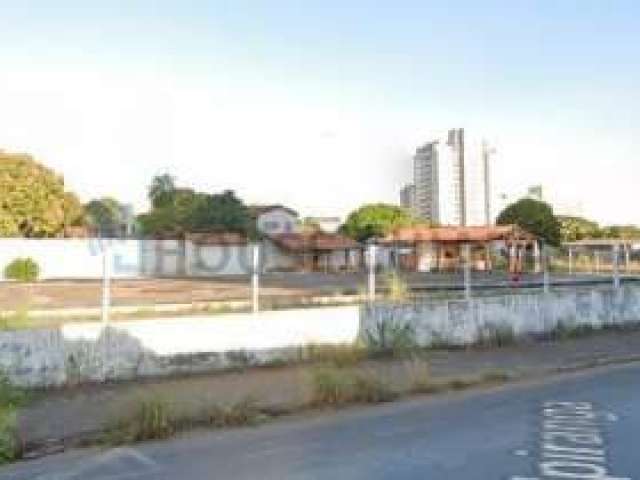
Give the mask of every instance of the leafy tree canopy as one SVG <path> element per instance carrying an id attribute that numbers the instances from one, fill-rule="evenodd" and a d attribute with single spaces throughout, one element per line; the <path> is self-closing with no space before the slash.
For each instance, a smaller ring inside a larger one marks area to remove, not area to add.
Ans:
<path id="1" fill-rule="evenodd" d="M 253 235 L 254 231 L 248 207 L 237 197 L 233 191 L 228 190 L 218 194 L 212 194 L 197 192 L 191 189 L 177 188 L 172 180 L 168 182 L 168 176 L 163 176 L 162 180 L 155 176 L 149 189 L 152 206 L 151 211 L 138 217 L 139 223 L 143 233 L 150 235 L 164 235 L 168 236 L 179 235 L 188 232 L 201 232 L 230 231 Z M 157 196 L 152 197 L 151 192 L 162 192 Z"/>
<path id="2" fill-rule="evenodd" d="M 601 230 L 599 225 L 595 222 L 581 217 L 565 216 L 556 217 L 560 223 L 561 239 L 562 242 L 572 242 L 586 239 L 599 238 L 601 235 Z"/>
<path id="3" fill-rule="evenodd" d="M 421 222 L 410 214 L 407 210 L 401 207 L 388 204 L 378 203 L 365 205 L 350 213 L 341 229 L 343 233 L 359 241 L 365 241 L 373 237 L 378 237 L 383 236 L 391 232 L 395 228 L 414 225 Z"/>
<path id="4" fill-rule="evenodd" d="M 35 161 L 31 156 L 23 154 L 11 154 L 0 151 L 0 236 L 51 237 L 60 235 L 68 225 L 82 225 L 83 217 L 82 206 L 75 195 L 65 191 L 63 179 L 52 171 Z"/>
<path id="5" fill-rule="evenodd" d="M 104 198 L 92 200 L 85 205 L 86 221 L 89 225 L 97 229 L 102 235 L 106 236 L 117 235 L 118 231 L 125 220 L 123 215 L 124 207 L 115 199 L 111 197 L 104 197 Z"/>
<path id="6" fill-rule="evenodd" d="M 148 189 L 148 197 L 154 209 L 168 206 L 172 203 L 174 195 L 176 191 L 175 178 L 169 174 L 162 174 L 154 177 Z"/>
<path id="7" fill-rule="evenodd" d="M 499 216 L 497 220 L 497 224 L 502 225 L 516 224 L 527 231 L 537 236 L 549 244 L 556 246 L 561 243 L 561 226 L 559 220 L 554 216 L 553 209 L 547 203 L 527 198 L 520 200 L 513 204 L 508 206 Z"/>
<path id="8" fill-rule="evenodd" d="M 615 225 L 613 226 L 608 226 L 601 229 L 600 235 L 602 238 L 617 239 L 640 239 L 640 227 L 633 225 Z"/>

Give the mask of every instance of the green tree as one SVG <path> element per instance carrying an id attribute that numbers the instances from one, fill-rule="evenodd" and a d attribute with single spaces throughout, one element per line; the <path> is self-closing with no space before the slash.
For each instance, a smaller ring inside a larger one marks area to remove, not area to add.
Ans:
<path id="1" fill-rule="evenodd" d="M 613 239 L 640 239 L 640 227 L 633 225 L 616 225 L 604 227 L 601 231 L 602 238 Z"/>
<path id="2" fill-rule="evenodd" d="M 230 190 L 217 194 L 202 193 L 172 185 L 171 190 L 165 190 L 161 201 L 152 202 L 153 207 L 149 212 L 139 216 L 138 221 L 143 233 L 149 235 L 156 235 L 177 236 L 189 232 L 202 232 L 229 231 L 243 233 L 253 236 L 255 232 L 249 210 L 243 202 Z M 155 177 L 149 190 L 154 190 L 154 185 L 160 182 Z"/>
<path id="3" fill-rule="evenodd" d="M 20 235 L 20 230 L 12 215 L 8 212 L 4 211 L 4 209 L 0 208 L 0 237 L 15 237 Z"/>
<path id="4" fill-rule="evenodd" d="M 531 199 L 525 198 L 507 207 L 499 216 L 497 220 L 497 224 L 502 225 L 508 225 L 515 224 L 544 240 L 548 244 L 556 246 L 561 243 L 561 227 L 560 223 L 554 214 L 551 206 L 543 202 Z"/>
<path id="5" fill-rule="evenodd" d="M 154 209 L 168 206 L 173 200 L 174 195 L 176 191 L 175 178 L 169 174 L 161 174 L 163 175 L 158 175 L 153 178 L 148 190 L 148 197 Z"/>
<path id="6" fill-rule="evenodd" d="M 93 227 L 99 231 L 102 236 L 113 236 L 117 235 L 124 221 L 123 214 L 123 206 L 115 199 L 111 197 L 102 197 L 104 198 L 92 200 L 85 205 L 86 219 L 87 224 Z"/>
<path id="7" fill-rule="evenodd" d="M 365 205 L 350 213 L 341 229 L 343 233 L 359 241 L 365 241 L 373 237 L 380 237 L 386 235 L 396 228 L 406 226 L 414 225 L 420 222 L 405 209 L 398 206 L 381 203 Z"/>
<path id="8" fill-rule="evenodd" d="M 31 156 L 23 154 L 11 154 L 0 151 L 0 235 L 6 235 L 32 237 L 53 237 L 61 234 L 66 226 L 81 221 L 81 211 L 78 207 L 77 198 L 65 191 L 63 179 L 52 171 L 35 161 Z"/>
<path id="9" fill-rule="evenodd" d="M 561 238 L 562 242 L 572 242 L 587 239 L 599 238 L 601 234 L 601 231 L 598 223 L 580 217 L 564 216 L 557 217 L 560 226 Z"/>
<path id="10" fill-rule="evenodd" d="M 250 233 L 252 221 L 248 208 L 231 190 L 227 190 L 220 194 L 200 195 L 196 200 L 188 222 L 193 231 L 229 231 L 243 233 Z"/>
<path id="11" fill-rule="evenodd" d="M 76 195 L 71 192 L 66 192 L 64 199 L 64 225 L 73 227 L 86 225 L 86 213 L 84 207 Z"/>

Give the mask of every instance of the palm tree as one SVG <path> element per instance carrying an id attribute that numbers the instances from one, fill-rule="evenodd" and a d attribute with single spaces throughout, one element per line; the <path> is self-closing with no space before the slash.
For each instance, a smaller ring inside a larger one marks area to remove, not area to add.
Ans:
<path id="1" fill-rule="evenodd" d="M 166 174 L 158 175 L 153 178 L 148 190 L 148 197 L 154 208 L 156 208 L 167 204 L 170 200 L 176 189 L 175 182 L 175 178 L 167 172 Z"/>

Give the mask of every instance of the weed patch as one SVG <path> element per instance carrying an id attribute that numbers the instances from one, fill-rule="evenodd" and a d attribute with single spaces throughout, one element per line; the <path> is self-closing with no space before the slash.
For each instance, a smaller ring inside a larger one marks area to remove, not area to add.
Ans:
<path id="1" fill-rule="evenodd" d="M 166 439 L 173 435 L 176 431 L 175 426 L 176 423 L 169 404 L 160 399 L 144 399 L 132 409 L 131 413 L 115 420 L 109 422 L 105 429 L 106 433 L 106 442 L 112 444 L 124 444 L 156 439 Z"/>
<path id="2" fill-rule="evenodd" d="M 372 329 L 365 331 L 364 339 L 366 347 L 368 348 L 372 355 L 380 356 L 389 355 L 395 357 L 405 357 L 419 348 L 414 327 L 409 324 L 394 324 L 390 322 L 381 321 Z"/>
<path id="3" fill-rule="evenodd" d="M 334 368 L 318 368 L 312 374 L 312 406 L 337 406 L 355 403 L 378 403 L 392 400 L 397 396 L 387 384 L 372 373 L 355 372 Z"/>
<path id="4" fill-rule="evenodd" d="M 247 398 L 228 407 L 214 406 L 208 409 L 203 417 L 208 425 L 219 428 L 250 426 L 256 425 L 267 419 L 267 416 L 259 409 L 255 400 L 251 398 Z"/>
<path id="5" fill-rule="evenodd" d="M 142 441 L 167 439 L 182 431 L 201 426 L 218 428 L 248 426 L 256 425 L 269 417 L 260 411 L 254 399 L 248 398 L 229 406 L 212 405 L 193 414 L 179 415 L 170 404 L 160 399 L 143 399 L 132 409 L 132 413 L 108 422 L 105 426 L 103 440 L 107 444 L 116 445 L 141 442 Z"/>
<path id="6" fill-rule="evenodd" d="M 5 375 L 0 374 L 0 464 L 10 462 L 20 458 L 22 450 L 22 443 L 19 438 L 17 426 L 17 418 L 19 407 L 26 403 L 27 397 L 24 391 L 12 385 L 9 380 Z"/>
<path id="7" fill-rule="evenodd" d="M 359 363 L 367 358 L 368 352 L 366 348 L 357 344 L 340 344 L 336 345 L 330 344 L 312 344 L 305 347 L 301 355 L 303 359 L 315 363 L 323 363 L 332 365 L 338 367 L 352 366 Z"/>

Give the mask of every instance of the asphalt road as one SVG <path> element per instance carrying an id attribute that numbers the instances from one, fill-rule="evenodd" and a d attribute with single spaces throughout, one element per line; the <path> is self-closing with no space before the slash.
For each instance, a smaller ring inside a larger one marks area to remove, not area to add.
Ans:
<path id="1" fill-rule="evenodd" d="M 253 429 L 197 433 L 173 441 L 105 451 L 78 451 L 6 467 L 0 473 L 0 479 L 40 480 L 141 479 L 165 480 L 226 479 L 241 480 L 332 479 L 432 479 L 436 480 L 513 479 L 640 479 L 640 458 L 637 447 L 640 430 L 640 364 L 565 376 L 544 383 L 512 385 L 493 390 L 422 398 L 382 406 L 352 409 L 335 414 L 283 421 Z"/>

